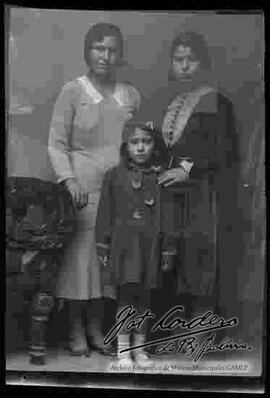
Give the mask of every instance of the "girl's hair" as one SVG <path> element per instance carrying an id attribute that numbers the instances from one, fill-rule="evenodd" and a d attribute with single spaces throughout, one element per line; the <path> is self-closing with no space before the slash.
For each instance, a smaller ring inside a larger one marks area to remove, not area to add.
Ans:
<path id="1" fill-rule="evenodd" d="M 209 51 L 203 36 L 204 35 L 191 31 L 187 32 L 182 32 L 176 36 L 172 42 L 170 50 L 170 57 L 172 58 L 176 48 L 181 45 L 188 47 L 190 47 L 192 51 L 200 61 L 203 69 L 210 69 L 211 65 Z"/>
<path id="2" fill-rule="evenodd" d="M 148 126 L 142 122 L 135 123 L 129 122 L 124 127 L 122 137 L 122 143 L 120 149 L 120 155 L 121 161 L 127 162 L 129 159 L 129 154 L 127 149 L 128 139 L 135 131 L 136 127 L 146 132 L 151 135 L 154 140 L 154 146 L 151 159 L 151 164 L 155 165 L 156 164 L 162 164 L 166 162 L 166 153 L 167 153 L 165 144 L 160 130 L 156 128 L 152 128 Z"/>
<path id="3" fill-rule="evenodd" d="M 85 37 L 84 46 L 84 60 L 89 67 L 89 52 L 92 46 L 95 41 L 99 42 L 103 40 L 107 36 L 111 36 L 116 38 L 119 48 L 119 63 L 122 59 L 123 55 L 123 36 L 118 26 L 108 23 L 98 23 L 91 27 L 88 31 Z"/>

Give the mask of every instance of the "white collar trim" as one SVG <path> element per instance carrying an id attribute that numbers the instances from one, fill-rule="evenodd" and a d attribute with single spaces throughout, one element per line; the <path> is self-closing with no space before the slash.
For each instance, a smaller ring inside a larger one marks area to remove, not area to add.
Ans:
<path id="1" fill-rule="evenodd" d="M 84 75 L 78 78 L 78 79 L 81 83 L 85 89 L 87 93 L 93 100 L 95 104 L 100 103 L 104 98 L 97 90 L 91 82 L 90 79 L 88 79 L 86 75 Z M 112 95 L 118 103 L 119 105 L 123 105 L 123 101 L 121 99 L 122 95 L 121 94 L 121 86 L 120 84 L 116 84 L 114 93 Z"/>

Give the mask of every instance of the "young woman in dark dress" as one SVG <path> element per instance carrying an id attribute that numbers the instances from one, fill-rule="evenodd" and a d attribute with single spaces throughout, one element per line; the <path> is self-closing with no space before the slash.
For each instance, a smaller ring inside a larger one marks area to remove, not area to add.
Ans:
<path id="1" fill-rule="evenodd" d="M 232 309 L 237 296 L 236 282 L 237 258 L 237 240 L 234 234 L 235 226 L 237 230 L 237 190 L 238 148 L 233 106 L 230 100 L 220 93 L 214 82 L 214 71 L 211 67 L 209 52 L 203 37 L 195 32 L 183 32 L 173 40 L 170 51 L 169 86 L 157 90 L 155 95 L 141 105 L 141 111 L 148 115 L 161 129 L 171 168 L 160 177 L 159 183 L 166 188 L 194 180 L 194 184 L 189 189 L 189 198 L 185 207 L 188 214 L 180 244 L 181 256 L 181 272 L 177 273 L 177 302 L 188 303 L 190 318 L 204 314 L 207 310 L 214 311 L 218 303 L 220 313 L 230 307 Z M 169 308 L 176 300 L 169 302 L 169 286 L 159 295 L 161 314 L 165 307 L 161 304 L 167 302 Z"/>

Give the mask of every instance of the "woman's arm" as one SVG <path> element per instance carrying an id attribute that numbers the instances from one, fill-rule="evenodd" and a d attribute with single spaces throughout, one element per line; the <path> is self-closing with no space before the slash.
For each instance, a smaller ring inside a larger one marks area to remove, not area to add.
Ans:
<path id="1" fill-rule="evenodd" d="M 190 171 L 190 178 L 194 180 L 199 180 L 209 173 L 213 174 L 218 173 L 220 167 L 219 146 L 220 148 L 219 140 L 219 136 L 221 133 L 221 129 L 220 127 L 221 121 L 218 113 L 209 113 L 205 114 L 201 113 L 203 114 L 198 115 L 199 121 L 199 125 L 198 130 L 191 134 L 190 140 L 192 148 L 190 152 L 191 157 L 194 162 L 192 169 Z"/>
<path id="2" fill-rule="evenodd" d="M 212 168 L 213 158 L 213 142 L 216 132 L 216 128 L 217 98 L 216 93 L 211 92 L 201 97 L 198 103 L 189 118 L 182 134 L 183 136 L 180 140 L 173 145 L 171 153 L 171 162 L 169 159 L 169 171 L 165 173 L 161 180 L 164 185 L 167 186 L 177 183 L 182 183 L 190 179 L 197 179 L 211 168 Z M 215 126 L 212 128 L 212 123 Z"/>
<path id="3" fill-rule="evenodd" d="M 123 92 L 124 94 L 123 101 L 128 110 L 128 114 L 127 116 L 128 120 L 132 119 L 138 112 L 140 107 L 141 101 L 141 96 L 138 90 L 131 84 L 127 82 L 126 81 Z"/>
<path id="4" fill-rule="evenodd" d="M 141 96 L 138 90 L 133 86 L 131 86 L 130 90 L 130 94 L 134 110 L 134 111 L 136 114 L 139 110 L 141 103 Z"/>
<path id="5" fill-rule="evenodd" d="M 56 101 L 50 127 L 48 146 L 48 153 L 59 183 L 64 182 L 68 191 L 69 191 L 72 197 L 74 204 L 77 209 L 80 209 L 86 206 L 88 202 L 88 193 L 81 187 L 79 182 L 77 181 L 72 169 L 70 158 L 70 143 L 73 126 L 73 121 L 75 113 L 75 102 L 74 83 L 69 81 L 63 88 Z"/>
<path id="6" fill-rule="evenodd" d="M 48 152 L 52 165 L 57 177 L 59 183 L 68 179 L 75 179 L 70 160 L 70 137 L 72 133 L 74 113 L 75 113 L 74 100 L 73 101 L 74 93 L 72 83 L 72 81 L 64 86 L 56 101 L 50 127 L 48 145 Z"/>
<path id="7" fill-rule="evenodd" d="M 225 170 L 230 171 L 232 176 L 236 173 L 238 160 L 238 140 L 235 128 L 235 120 L 233 106 L 229 100 L 221 95 L 219 95 L 217 102 L 217 112 L 202 114 L 201 119 L 201 128 L 199 132 L 201 137 L 199 145 L 194 150 L 194 166 L 190 174 L 191 178 L 199 179 L 209 172 L 217 176 Z"/>

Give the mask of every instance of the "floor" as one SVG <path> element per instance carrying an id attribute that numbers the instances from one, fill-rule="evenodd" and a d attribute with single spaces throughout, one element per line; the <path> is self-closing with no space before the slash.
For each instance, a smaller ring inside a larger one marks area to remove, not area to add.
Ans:
<path id="1" fill-rule="evenodd" d="M 27 350 L 20 350 L 15 353 L 8 353 L 6 356 L 6 369 L 10 370 L 30 372 L 32 371 L 47 372 L 98 372 L 111 373 L 115 372 L 134 373 L 151 373 L 174 374 L 210 374 L 258 376 L 261 374 L 262 366 L 261 350 L 253 350 L 252 354 L 241 352 L 243 353 L 227 352 L 226 355 L 220 353 L 206 354 L 197 362 L 193 362 L 192 359 L 185 358 L 184 354 L 174 354 L 152 355 L 151 358 L 152 363 L 145 366 L 139 366 L 134 363 L 133 367 L 128 367 L 120 366 L 115 359 L 105 357 L 93 351 L 91 358 L 70 356 L 68 350 L 62 348 L 50 348 L 47 354 L 46 364 L 41 366 L 33 365 L 29 363 L 29 358 Z"/>
<path id="2" fill-rule="evenodd" d="M 37 366 L 29 364 L 29 358 L 25 341 L 29 341 L 29 304 L 22 305 L 22 297 L 17 292 L 14 296 L 10 295 L 8 302 L 9 306 L 6 312 L 6 371 L 41 372 L 73 372 L 132 373 L 185 374 L 210 374 L 260 376 L 263 367 L 262 363 L 263 351 L 262 344 L 263 338 L 262 334 L 264 329 L 263 324 L 262 305 L 247 303 L 240 311 L 236 310 L 239 318 L 239 327 L 225 330 L 225 335 L 237 342 L 247 342 L 253 350 L 229 350 L 207 353 L 196 363 L 192 362 L 192 358 L 186 358 L 184 353 L 174 354 L 152 355 L 152 366 L 142 367 L 135 365 L 130 368 L 120 368 L 109 358 L 94 352 L 90 358 L 70 356 L 65 343 L 58 343 L 67 341 L 68 329 L 62 325 L 68 324 L 64 308 L 60 311 L 56 309 L 51 321 L 48 332 L 49 348 L 45 366 Z M 113 313 L 112 307 L 107 307 L 106 318 Z M 222 342 L 221 335 L 217 336 L 215 343 Z"/>

